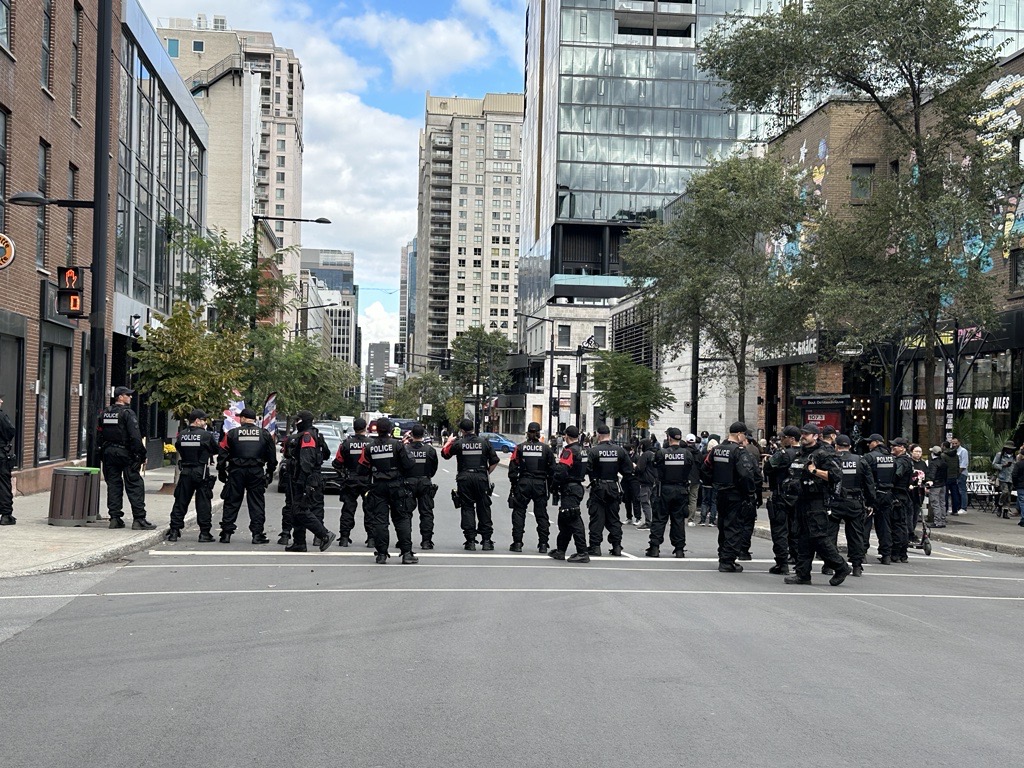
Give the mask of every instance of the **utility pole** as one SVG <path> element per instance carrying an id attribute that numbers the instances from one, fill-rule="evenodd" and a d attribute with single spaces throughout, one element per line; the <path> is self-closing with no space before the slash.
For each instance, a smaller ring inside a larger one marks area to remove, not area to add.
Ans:
<path id="1" fill-rule="evenodd" d="M 481 424 L 480 410 L 481 404 L 480 378 L 481 374 L 481 340 L 478 338 L 476 346 L 476 372 L 474 392 L 475 408 L 474 420 L 476 433 L 479 433 Z"/>

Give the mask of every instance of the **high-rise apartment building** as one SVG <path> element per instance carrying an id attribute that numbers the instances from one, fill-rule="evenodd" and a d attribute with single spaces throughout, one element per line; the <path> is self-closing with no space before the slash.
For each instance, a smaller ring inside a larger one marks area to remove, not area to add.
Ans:
<path id="1" fill-rule="evenodd" d="M 373 342 L 368 345 L 368 360 L 366 370 L 368 380 L 382 380 L 385 376 L 390 366 L 390 361 L 391 343 L 386 342 Z"/>
<path id="2" fill-rule="evenodd" d="M 354 252 L 350 250 L 302 248 L 300 252 L 301 269 L 308 271 L 326 284 L 327 288 L 331 290 L 354 293 Z"/>
<path id="3" fill-rule="evenodd" d="M 420 138 L 419 188 L 416 281 L 415 353 L 422 362 L 427 354 L 437 358 L 453 339 L 475 325 L 515 337 L 516 321 L 522 164 L 520 150 L 524 100 L 522 94 L 487 94 L 481 99 L 435 97 L 427 93 L 425 126 Z"/>
<path id="4" fill-rule="evenodd" d="M 332 356 L 358 367 L 360 358 L 358 336 L 358 304 L 359 288 L 354 282 L 354 252 L 349 250 L 329 249 L 305 249 L 300 250 L 300 261 L 303 274 L 307 273 L 325 287 L 320 296 L 320 302 L 306 302 L 311 305 L 315 303 L 334 303 L 336 306 L 323 308 L 325 321 L 330 327 L 330 348 Z"/>
<path id="5" fill-rule="evenodd" d="M 198 14 L 195 20 L 179 18 L 161 19 L 157 29 L 168 55 L 189 88 L 210 128 L 208 227 L 225 231 L 229 239 L 238 241 L 253 230 L 253 215 L 302 218 L 303 99 L 304 85 L 301 64 L 292 49 L 277 46 L 271 32 L 232 30 L 223 16 L 214 16 L 211 24 L 205 14 Z M 301 244 L 301 226 L 299 222 L 271 221 L 271 225 L 283 248 Z M 299 269 L 298 256 L 288 250 L 279 253 L 283 273 L 298 278 Z"/>

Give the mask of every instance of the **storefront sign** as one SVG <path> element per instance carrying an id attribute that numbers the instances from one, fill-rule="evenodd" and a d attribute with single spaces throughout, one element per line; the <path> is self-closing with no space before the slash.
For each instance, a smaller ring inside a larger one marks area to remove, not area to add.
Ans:
<path id="1" fill-rule="evenodd" d="M 1010 397 L 985 395 L 971 396 L 963 396 L 953 399 L 951 394 L 944 397 L 936 397 L 933 403 L 932 410 L 946 410 L 946 424 L 950 431 L 953 411 L 984 410 L 1010 410 Z M 904 397 L 900 401 L 900 410 L 905 411 L 927 411 L 925 398 Z"/>
<path id="2" fill-rule="evenodd" d="M 12 239 L 0 232 L 0 270 L 6 268 L 14 261 L 15 255 L 15 245 Z"/>
<path id="3" fill-rule="evenodd" d="M 795 397 L 795 401 L 798 406 L 804 408 L 844 408 L 850 405 L 852 399 L 852 395 L 840 394 L 826 394 L 824 395 L 804 395 Z"/>
<path id="4" fill-rule="evenodd" d="M 768 367 L 816 361 L 818 356 L 819 342 L 817 335 L 812 335 L 803 340 L 769 349 L 759 347 L 755 348 L 754 357 L 757 367 Z"/>

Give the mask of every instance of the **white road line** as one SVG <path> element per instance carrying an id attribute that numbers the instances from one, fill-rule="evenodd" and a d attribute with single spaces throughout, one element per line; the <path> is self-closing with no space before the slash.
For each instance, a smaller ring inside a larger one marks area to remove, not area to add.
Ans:
<path id="1" fill-rule="evenodd" d="M 320 568 L 360 568 L 377 569 L 377 563 L 327 563 L 313 564 L 309 562 L 293 563 L 168 563 L 154 564 L 132 564 L 123 567 L 127 569 L 202 569 L 225 568 L 297 568 L 308 569 L 313 565 Z M 529 570 L 547 569 L 556 570 L 661 573 L 718 573 L 718 568 L 642 567 L 608 566 L 593 565 L 593 559 L 589 565 L 576 567 L 555 564 L 545 565 L 530 565 Z M 954 579 L 1012 582 L 1024 582 L 1024 577 L 1002 577 L 944 574 L 918 574 L 873 572 L 864 574 L 863 578 Z M 500 569 L 511 570 L 523 567 L 509 564 L 465 564 L 443 563 L 420 563 L 419 568 L 448 569 Z M 750 571 L 748 573 L 763 575 L 768 571 Z M 666 567 L 678 565 L 678 561 L 665 563 Z M 851 579 L 848 584 L 856 583 Z"/>
<path id="2" fill-rule="evenodd" d="M 636 560 L 640 559 L 637 556 L 624 551 L 622 554 L 622 557 L 632 560 Z"/>
<path id="3" fill-rule="evenodd" d="M 247 589 L 229 590 L 181 590 L 114 592 L 95 593 L 0 596 L 0 601 L 65 599 L 105 597 L 157 597 L 205 595 L 269 595 L 292 594 L 455 594 L 606 594 L 685 596 L 782 597 L 912 599 L 1012 602 L 1024 602 L 1024 596 L 947 595 L 902 593 L 897 594 L 844 592 L 836 589 L 807 591 L 794 590 L 781 592 L 764 591 L 690 590 L 611 589 L 578 588 L 380 588 Z"/>
<path id="4" fill-rule="evenodd" d="M 281 557 L 295 558 L 370 557 L 374 555 L 373 550 L 365 549 L 361 551 L 342 552 L 338 551 L 320 552 L 292 553 L 280 551 L 225 551 L 207 550 L 203 551 L 191 550 L 178 551 L 160 550 L 148 550 L 149 555 L 160 557 Z M 524 560 L 529 559 L 550 560 L 548 555 L 520 553 L 452 553 L 424 552 L 416 550 L 417 557 L 430 559 L 443 558 L 458 558 L 486 560 L 503 559 Z M 624 552 L 622 558 L 653 564 L 666 561 L 678 563 L 681 559 L 671 558 L 641 558 Z M 719 563 L 717 558 L 692 558 L 684 558 L 685 562 L 708 563 Z M 758 564 L 774 564 L 774 559 L 759 559 L 742 562 Z M 615 562 L 617 558 L 609 555 L 600 559 L 605 562 Z"/>

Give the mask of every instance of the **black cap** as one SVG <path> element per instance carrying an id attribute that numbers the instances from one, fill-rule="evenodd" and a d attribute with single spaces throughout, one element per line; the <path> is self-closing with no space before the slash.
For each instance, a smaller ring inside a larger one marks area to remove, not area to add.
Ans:
<path id="1" fill-rule="evenodd" d="M 821 435 L 837 435 L 837 430 L 831 425 L 826 425 L 821 431 Z"/>
<path id="2" fill-rule="evenodd" d="M 565 436 L 575 439 L 579 437 L 579 429 L 575 425 L 571 425 L 566 428 L 564 432 Z"/>
<path id="3" fill-rule="evenodd" d="M 784 428 L 783 432 L 783 436 L 788 437 L 799 438 L 801 434 L 800 428 L 799 428 L 794 425 L 789 425 Z"/>
<path id="4" fill-rule="evenodd" d="M 114 396 L 115 398 L 119 397 L 123 395 L 135 395 L 135 390 L 129 388 L 124 386 L 117 386 L 114 391 Z"/>
<path id="5" fill-rule="evenodd" d="M 531 422 L 527 428 L 527 433 L 540 433 L 541 429 L 541 425 L 536 422 Z"/>
<path id="6" fill-rule="evenodd" d="M 380 438 L 391 434 L 393 430 L 393 425 L 389 418 L 382 417 L 376 420 L 377 433 Z"/>
<path id="7" fill-rule="evenodd" d="M 885 442 L 884 438 L 879 433 L 872 433 L 867 439 L 868 443 L 876 442 L 881 443 Z"/>
<path id="8" fill-rule="evenodd" d="M 597 433 L 601 435 L 605 435 L 610 434 L 610 429 L 607 424 L 602 424 L 596 429 Z"/>
<path id="9" fill-rule="evenodd" d="M 703 438 L 708 438 L 710 433 L 706 430 L 702 430 L 704 431 L 701 431 L 700 436 Z"/>
<path id="10" fill-rule="evenodd" d="M 253 408 L 248 407 L 244 407 L 238 416 L 251 419 L 256 419 L 257 415 Z M 310 421 L 313 419 L 310 413 Z"/>
<path id="11" fill-rule="evenodd" d="M 353 428 L 356 432 L 366 430 L 367 424 L 365 419 L 361 417 L 358 417 L 353 420 Z"/>
<path id="12" fill-rule="evenodd" d="M 422 438 L 425 434 L 425 427 L 421 424 L 416 424 L 412 426 L 410 431 L 412 436 L 415 438 Z"/>
<path id="13" fill-rule="evenodd" d="M 191 410 L 188 416 L 188 421 L 193 422 L 197 420 L 206 420 L 207 416 L 206 412 L 198 408 L 196 408 Z"/>
<path id="14" fill-rule="evenodd" d="M 296 425 L 302 425 L 303 430 L 311 426 L 314 418 L 312 413 L 307 410 L 302 410 L 295 415 Z"/>
<path id="15" fill-rule="evenodd" d="M 852 446 L 852 441 L 848 436 L 844 434 L 840 434 L 836 439 L 836 446 L 843 447 L 843 446 L 848 447 Z"/>
<path id="16" fill-rule="evenodd" d="M 459 429 L 464 432 L 474 432 L 474 423 L 472 419 L 465 418 L 459 422 Z"/>
<path id="17" fill-rule="evenodd" d="M 740 421 L 736 421 L 729 428 L 729 434 L 745 434 L 748 430 L 746 424 Z"/>
<path id="18" fill-rule="evenodd" d="M 675 427 L 671 427 L 666 430 L 666 436 L 671 439 L 682 439 L 682 434 L 680 429 Z"/>
<path id="19" fill-rule="evenodd" d="M 903 446 L 905 447 L 909 445 L 909 441 L 905 438 L 901 437 L 896 437 L 889 443 L 894 446 Z"/>
<path id="20" fill-rule="evenodd" d="M 820 429 L 816 424 L 812 423 L 806 423 L 800 430 L 802 434 L 820 435 Z"/>

